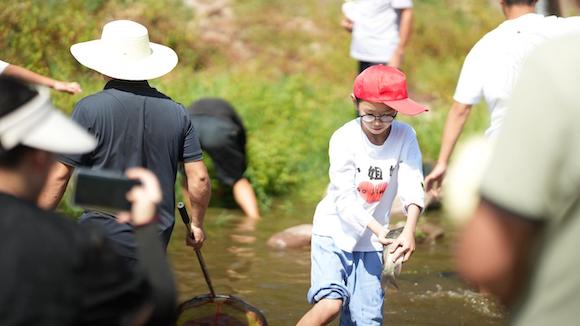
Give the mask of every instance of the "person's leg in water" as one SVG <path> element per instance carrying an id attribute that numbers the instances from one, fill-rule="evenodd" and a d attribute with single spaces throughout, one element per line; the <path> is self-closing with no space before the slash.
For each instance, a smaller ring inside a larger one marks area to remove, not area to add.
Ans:
<path id="1" fill-rule="evenodd" d="M 341 310 L 342 304 L 342 300 L 336 299 L 322 299 L 315 304 L 299 321 L 296 326 L 305 326 L 322 325 L 326 325 L 334 320 L 339 314 Z"/>

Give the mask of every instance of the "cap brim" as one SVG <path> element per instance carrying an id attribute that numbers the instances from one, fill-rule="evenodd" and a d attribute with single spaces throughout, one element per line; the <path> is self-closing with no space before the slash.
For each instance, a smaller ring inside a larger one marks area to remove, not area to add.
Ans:
<path id="1" fill-rule="evenodd" d="M 90 134 L 59 111 L 52 109 L 48 115 L 22 138 L 21 143 L 30 147 L 56 153 L 67 154 L 80 154 L 92 151 L 97 146 L 97 140 Z"/>
<path id="2" fill-rule="evenodd" d="M 126 62 L 117 58 L 113 57 L 108 53 L 100 40 L 93 40 L 72 45 L 70 49 L 72 55 L 79 63 L 86 67 L 113 78 L 127 80 L 148 80 L 160 77 L 170 72 L 177 65 L 178 59 L 177 54 L 171 48 L 158 44 L 149 42 L 152 51 L 151 55 L 136 61 Z"/>
<path id="3" fill-rule="evenodd" d="M 402 100 L 384 101 L 382 102 L 391 107 L 397 111 L 403 114 L 413 116 L 428 111 L 428 109 L 422 105 L 408 98 Z"/>

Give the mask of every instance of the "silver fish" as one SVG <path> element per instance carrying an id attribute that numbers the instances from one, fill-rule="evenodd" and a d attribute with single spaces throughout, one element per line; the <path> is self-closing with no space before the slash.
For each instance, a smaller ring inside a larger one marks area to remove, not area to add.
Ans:
<path id="1" fill-rule="evenodd" d="M 402 267 L 403 256 L 401 256 L 393 263 L 393 255 L 394 254 L 390 253 L 391 245 L 385 245 L 383 251 L 383 269 L 381 275 L 381 285 L 385 291 L 390 287 L 399 290 L 399 287 L 396 280 L 401 271 Z M 391 230 L 387 233 L 386 238 L 391 239 L 395 239 L 403 232 L 403 227 L 399 227 Z"/>

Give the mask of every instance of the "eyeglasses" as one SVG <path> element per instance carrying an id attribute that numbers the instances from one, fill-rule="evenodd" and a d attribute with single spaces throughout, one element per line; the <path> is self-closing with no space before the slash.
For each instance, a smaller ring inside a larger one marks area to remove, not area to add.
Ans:
<path id="1" fill-rule="evenodd" d="M 370 114 L 362 115 L 360 117 L 362 121 L 367 123 L 371 123 L 378 119 L 379 120 L 386 123 L 388 122 L 392 122 L 395 118 L 397 114 L 396 112 L 395 114 L 391 115 L 386 114 L 378 116 Z"/>

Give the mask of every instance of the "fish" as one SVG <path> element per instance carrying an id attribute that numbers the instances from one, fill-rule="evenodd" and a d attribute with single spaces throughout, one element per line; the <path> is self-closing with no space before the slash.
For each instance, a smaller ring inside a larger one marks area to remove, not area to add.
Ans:
<path id="1" fill-rule="evenodd" d="M 388 288 L 392 288 L 396 290 L 400 290 L 396 280 L 402 270 L 403 256 L 401 256 L 393 263 L 393 255 L 391 252 L 390 254 L 391 244 L 384 246 L 383 251 L 383 269 L 381 273 L 381 285 L 385 292 Z M 391 230 L 387 233 L 386 238 L 391 239 L 396 239 L 402 232 L 404 227 L 399 227 Z"/>

